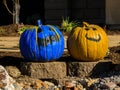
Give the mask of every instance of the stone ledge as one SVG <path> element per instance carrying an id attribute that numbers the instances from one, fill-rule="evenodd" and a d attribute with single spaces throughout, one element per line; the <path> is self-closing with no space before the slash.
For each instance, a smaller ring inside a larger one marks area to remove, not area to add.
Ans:
<path id="1" fill-rule="evenodd" d="M 47 79 L 50 78 L 48 79 L 55 78 L 64 78 L 66 75 L 66 63 L 64 62 L 42 62 L 44 63 L 38 62 L 22 62 L 21 65 L 21 70 L 23 73 L 24 74 L 25 74 L 33 78 Z"/>
<path id="2" fill-rule="evenodd" d="M 29 76 L 33 78 L 48 79 L 58 79 L 63 78 L 67 76 L 78 77 L 83 77 L 91 75 L 98 74 L 104 72 L 110 71 L 113 67 L 113 65 L 111 61 L 109 60 L 100 60 L 102 61 L 94 62 L 86 62 L 70 61 L 61 61 L 45 62 L 22 62 L 21 65 L 21 69 L 22 73 Z"/>
<path id="3" fill-rule="evenodd" d="M 88 76 L 99 74 L 103 72 L 105 72 L 110 71 L 113 66 L 112 62 L 109 60 L 99 60 L 101 61 L 93 62 L 71 62 L 67 63 L 67 72 L 69 76 L 83 77 Z"/>

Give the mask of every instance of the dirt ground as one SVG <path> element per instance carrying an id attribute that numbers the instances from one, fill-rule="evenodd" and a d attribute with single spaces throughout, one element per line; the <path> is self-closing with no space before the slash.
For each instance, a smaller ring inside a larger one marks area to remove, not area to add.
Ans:
<path id="1" fill-rule="evenodd" d="M 22 60 L 24 60 L 20 53 L 18 51 L 17 53 L 15 52 L 10 53 L 12 52 L 8 53 L 10 52 L 0 52 L 0 60 L 4 62 L 0 62 L 1 63 L 4 65 L 5 65 L 9 63 L 4 63 L 5 61 L 10 63 L 9 64 L 12 63 L 10 64 L 15 64 L 15 61 L 13 60 L 18 60 L 19 62 L 18 63 Z M 5 36 L 20 36 L 19 32 L 18 34 L 18 29 L 20 25 L 14 24 L 10 24 L 12 25 L 0 26 L 0 37 Z M 116 62 L 116 61 L 120 63 L 120 45 L 118 46 L 110 47 L 109 49 L 110 51 L 108 52 L 110 52 L 108 56 L 106 57 L 105 58 L 105 59 L 109 59 L 115 62 Z M 107 30 L 106 28 L 106 33 L 109 35 L 115 35 L 113 36 L 117 35 L 120 35 L 120 30 Z M 63 58 L 65 56 L 69 56 L 69 54 L 65 52 L 63 55 Z"/>

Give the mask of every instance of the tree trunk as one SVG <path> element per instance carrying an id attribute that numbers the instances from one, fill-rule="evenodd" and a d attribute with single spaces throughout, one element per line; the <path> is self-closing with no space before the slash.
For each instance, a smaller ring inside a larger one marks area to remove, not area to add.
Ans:
<path id="1" fill-rule="evenodd" d="M 16 0 L 12 3 L 14 4 L 13 7 L 13 23 L 15 24 L 19 24 L 19 20 L 20 8 L 19 0 Z"/>

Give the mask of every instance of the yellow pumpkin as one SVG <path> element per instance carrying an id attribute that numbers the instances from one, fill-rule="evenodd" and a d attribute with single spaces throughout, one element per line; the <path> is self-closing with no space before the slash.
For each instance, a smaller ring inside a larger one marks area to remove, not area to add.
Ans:
<path id="1" fill-rule="evenodd" d="M 85 22 L 83 22 L 83 27 L 77 27 L 73 30 L 72 31 L 68 37 L 67 43 L 67 47 L 69 52 L 72 57 L 78 60 L 83 61 L 95 61 L 102 60 L 105 56 L 107 52 L 108 48 L 108 39 L 107 35 L 104 30 L 104 29 L 97 25 L 91 24 L 89 24 Z"/>

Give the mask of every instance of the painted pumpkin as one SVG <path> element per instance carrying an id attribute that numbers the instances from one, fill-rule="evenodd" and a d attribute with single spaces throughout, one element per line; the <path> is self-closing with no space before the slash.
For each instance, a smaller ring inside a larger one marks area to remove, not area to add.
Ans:
<path id="1" fill-rule="evenodd" d="M 64 38 L 62 34 L 58 28 L 54 26 L 50 25 L 42 25 L 40 20 L 38 20 L 38 29 L 26 29 L 22 34 L 20 38 L 20 49 L 21 53 L 24 57 L 26 59 L 29 61 L 29 60 L 36 61 L 48 61 L 55 60 L 61 57 L 64 50 Z"/>
<path id="2" fill-rule="evenodd" d="M 71 56 L 76 59 L 82 61 L 95 61 L 100 60 L 104 58 L 107 52 L 108 48 L 108 39 L 107 35 L 104 30 L 104 29 L 97 25 L 91 24 L 89 24 L 85 22 L 83 22 L 83 27 L 76 27 L 70 34 L 68 38 L 67 44 L 68 48 L 69 51 Z"/>

